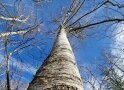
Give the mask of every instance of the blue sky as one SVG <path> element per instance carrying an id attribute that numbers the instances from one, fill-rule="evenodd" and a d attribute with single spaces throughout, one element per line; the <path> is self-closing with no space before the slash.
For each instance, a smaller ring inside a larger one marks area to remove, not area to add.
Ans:
<path id="1" fill-rule="evenodd" d="M 50 21 L 57 16 L 57 17 L 63 14 L 63 10 L 69 6 L 70 2 L 70 0 L 53 0 L 53 2 L 43 3 L 40 7 L 39 5 L 37 9 L 38 13 L 36 15 L 36 8 L 35 4 L 33 4 L 31 0 L 22 0 L 23 2 L 21 5 L 24 7 L 20 10 L 20 14 L 18 15 L 22 15 L 21 14 L 25 16 L 30 15 L 31 19 L 28 23 L 29 24 L 21 24 L 19 28 L 23 28 L 32 25 L 31 21 L 32 22 L 35 18 L 32 16 L 38 16 L 38 21 L 42 20 L 43 22 L 39 28 L 38 27 L 39 32 L 35 38 L 34 40 L 28 42 L 29 44 L 33 42 L 34 44 L 35 42 L 35 46 L 28 48 L 25 49 L 21 51 L 17 54 L 18 53 L 13 54 L 11 61 L 15 64 L 10 64 L 13 65 L 15 69 L 16 68 L 22 71 L 21 75 L 27 80 L 24 82 L 29 82 L 31 81 L 33 76 L 38 68 L 42 63 L 43 61 L 48 55 L 49 54 L 53 44 L 55 37 L 56 34 L 50 34 L 49 32 L 56 30 L 56 28 L 59 26 Z M 96 70 L 97 68 L 95 64 L 98 63 L 103 62 L 102 59 L 101 54 L 104 50 L 109 49 L 106 51 L 108 51 L 112 48 L 108 48 L 112 45 L 112 42 L 113 38 L 108 38 L 105 36 L 110 35 L 114 34 L 110 32 L 114 30 L 111 28 L 107 30 L 111 30 L 108 32 L 107 33 L 104 29 L 106 28 L 104 26 L 100 26 L 95 29 L 95 30 L 99 32 L 93 36 L 87 37 L 83 40 L 78 39 L 74 37 L 69 37 L 70 42 L 73 48 L 74 53 L 78 64 L 78 66 L 84 65 L 92 69 L 92 70 Z M 90 18 L 92 23 L 94 17 L 101 16 L 105 15 L 104 9 L 102 7 L 101 9 L 86 18 L 82 19 L 87 22 Z M 8 12 L 10 12 L 12 16 L 16 15 L 17 14 L 13 13 L 13 4 L 12 0 L 3 0 L 3 3 L 8 5 L 9 4 L 11 6 L 7 6 L 9 10 L 12 10 Z M 89 3 L 91 4 L 87 4 L 84 9 L 81 9 L 78 14 L 72 21 L 73 21 L 81 15 L 91 8 L 92 4 L 92 2 Z M 4 23 L 0 24 L 0 33 L 3 32 L 7 32 L 6 29 L 6 24 Z M 19 36 L 14 35 L 11 39 L 16 40 L 21 40 L 23 39 Z M 4 59 L 3 52 L 4 51 L 0 50 L 0 62 Z M 9 50 L 12 51 L 13 48 L 17 46 L 13 44 Z M 102 17 L 101 17 L 99 18 L 98 18 L 95 20 L 102 19 Z M 117 0 L 121 2 L 123 1 L 121 0 Z M 13 28 L 16 30 L 18 28 Z M 116 29 L 117 33 L 118 28 L 116 28 L 117 30 Z M 0 46 L 1 49 L 3 47 L 1 46 Z M 95 32 L 93 31 L 91 30 L 91 32 Z M 2 41 L 0 44 L 2 45 Z M 82 23 L 84 22 L 82 21 L 81 21 Z M 31 37 L 33 36 L 32 34 Z M 93 68 L 90 67 L 92 66 Z M 21 66 L 22 64 L 22 68 Z M 28 69 L 27 67 L 28 65 Z"/>

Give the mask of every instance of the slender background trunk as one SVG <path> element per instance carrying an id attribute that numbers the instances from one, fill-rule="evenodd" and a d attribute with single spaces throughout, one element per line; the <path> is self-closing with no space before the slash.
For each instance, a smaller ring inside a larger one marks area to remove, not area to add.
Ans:
<path id="1" fill-rule="evenodd" d="M 5 50 L 6 62 L 6 86 L 7 90 L 11 90 L 10 81 L 9 68 L 9 64 L 10 60 L 8 52 L 8 40 L 6 38 L 5 45 Z"/>

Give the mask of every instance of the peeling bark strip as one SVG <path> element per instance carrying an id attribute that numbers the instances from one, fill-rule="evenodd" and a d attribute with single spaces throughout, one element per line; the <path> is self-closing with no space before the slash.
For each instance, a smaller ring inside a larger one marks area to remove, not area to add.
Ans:
<path id="1" fill-rule="evenodd" d="M 27 90 L 83 90 L 82 80 L 81 79 L 77 66 L 73 52 L 69 42 L 67 38 L 65 29 L 61 29 L 59 33 L 56 41 L 52 50 L 52 51 L 49 56 L 44 62 L 40 69 L 37 72 L 34 78 L 30 84 Z"/>

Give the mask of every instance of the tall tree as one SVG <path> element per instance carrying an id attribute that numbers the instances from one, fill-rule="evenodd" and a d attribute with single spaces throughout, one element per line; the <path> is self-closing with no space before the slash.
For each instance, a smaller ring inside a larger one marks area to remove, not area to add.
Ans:
<path id="1" fill-rule="evenodd" d="M 36 90 L 40 89 L 47 90 L 68 90 L 71 88 L 71 90 L 83 90 L 83 86 L 81 84 L 81 78 L 78 72 L 77 66 L 76 68 L 75 65 L 75 61 L 73 53 L 69 42 L 68 41 L 66 34 L 73 34 L 73 35 L 77 33 L 78 34 L 84 30 L 90 27 L 94 27 L 94 26 L 106 23 L 111 23 L 120 22 L 124 21 L 124 19 L 122 18 L 103 18 L 102 20 L 90 23 L 91 22 L 85 23 L 85 21 L 82 25 L 81 21 L 83 18 L 91 14 L 96 13 L 94 12 L 108 4 L 114 6 L 116 6 L 120 8 L 122 7 L 122 8 L 124 7 L 114 2 L 108 0 L 104 1 L 102 1 L 94 6 L 91 11 L 89 11 L 85 14 L 80 17 L 74 21 L 72 20 L 76 15 L 83 5 L 84 7 L 85 5 L 85 0 L 82 1 L 78 0 L 72 0 L 72 3 L 70 7 L 66 12 L 66 13 L 63 17 L 62 23 L 59 29 L 59 33 L 57 35 L 57 39 L 56 39 L 52 50 L 50 54 L 39 69 L 33 79 L 28 88 L 28 90 Z M 77 78 L 78 78 L 78 80 L 74 79 Z M 72 23 L 69 22 L 72 21 Z"/>
<path id="2" fill-rule="evenodd" d="M 113 24 L 118 24 L 124 21 L 123 8 L 124 8 L 123 4 L 120 3 L 115 0 L 70 0 L 68 4 L 69 6 L 66 6 L 67 4 L 64 4 L 64 10 L 61 10 L 62 15 L 58 15 L 60 16 L 52 21 L 57 22 L 59 28 L 57 29 L 58 33 L 57 38 L 54 45 L 52 50 L 49 56 L 38 71 L 37 70 L 36 76 L 30 85 L 29 86 L 29 90 L 31 87 L 32 89 L 34 84 L 38 85 L 37 90 L 40 85 L 43 85 L 42 89 L 43 88 L 57 88 L 61 87 L 66 88 L 66 86 L 74 89 L 83 88 L 80 84 L 78 88 L 77 83 L 73 83 L 73 86 L 70 86 L 70 82 L 71 83 L 76 79 L 77 82 L 81 84 L 80 80 L 80 76 L 77 68 L 72 50 L 66 34 L 69 36 L 70 35 L 80 38 L 82 37 L 83 39 L 88 36 L 91 36 L 98 27 L 98 26 L 102 26 L 99 28 L 102 30 L 108 28 L 107 26 L 109 26 Z M 26 31 L 23 35 L 25 38 L 25 36 L 29 31 L 29 36 L 31 36 L 30 30 L 32 33 L 32 30 L 36 30 L 38 25 L 36 25 L 37 21 L 37 20 L 41 19 L 37 17 L 42 17 L 43 13 L 49 13 L 50 14 L 49 10 L 42 13 L 42 15 L 37 13 L 39 6 L 41 9 L 40 4 L 42 7 L 43 1 L 50 1 L 48 0 L 31 0 L 38 6 L 33 6 L 34 7 L 36 12 L 33 12 L 35 15 L 33 17 L 32 12 L 32 7 L 28 9 L 23 8 L 25 2 L 31 5 L 31 2 L 27 2 L 27 0 L 15 0 L 15 3 L 11 5 L 7 4 L 7 6 L 2 2 L 0 2 L 0 7 L 2 7 L 0 15 L 0 20 L 6 22 L 3 26 L 7 24 L 7 26 L 6 30 L 2 30 L 7 33 L 2 32 L 0 37 L 3 36 L 8 36 L 5 40 L 5 46 L 7 47 L 5 50 L 6 54 L 7 61 L 9 61 L 8 53 L 9 54 L 11 55 L 11 53 L 7 51 L 10 50 L 8 47 L 11 47 L 11 46 L 7 44 L 10 43 L 10 38 L 13 33 L 15 35 L 17 31 L 21 31 L 22 30 Z M 63 78 L 59 78 L 59 80 L 57 78 L 53 78 L 53 76 L 56 77 L 61 77 L 58 75 L 52 75 L 52 78 L 49 76 L 53 73 L 58 73 L 60 72 L 65 78 L 70 76 L 65 74 L 69 74 L 70 73 L 72 78 L 67 78 L 68 83 L 67 85 L 65 81 L 63 81 L 64 85 L 65 86 L 63 86 L 62 82 Z M 26 47 L 31 46 L 26 42 L 13 42 L 14 44 L 18 43 L 17 48 L 15 48 L 15 51 L 23 48 Z M 57 83 L 52 84 L 54 82 L 50 81 L 50 82 L 51 83 L 46 85 L 50 85 L 50 87 L 45 87 L 46 82 L 47 83 L 47 79 L 52 79 Z M 43 76 L 42 81 L 43 79 L 44 84 L 40 83 L 40 81 L 37 81 L 37 78 L 41 77 Z M 32 16 L 31 17 L 27 15 L 22 15 L 24 14 L 28 14 L 26 13 L 30 11 Z M 5 7 L 12 6 L 14 10 L 11 10 Z M 72 73 L 68 71 L 70 71 L 73 66 L 75 71 Z M 57 67 L 55 67 L 56 65 L 60 68 L 62 68 L 62 69 L 54 71 Z M 63 66 L 67 67 L 66 73 L 63 72 L 66 71 L 61 67 Z M 61 82 L 60 86 L 56 81 L 60 81 Z M 55 10 L 54 14 L 57 13 L 58 14 L 60 12 L 56 11 Z M 20 2 L 23 2 L 23 6 L 21 6 Z M 50 17 L 46 16 L 45 18 L 46 20 Z M 25 11 L 24 13 L 20 13 L 20 11 Z M 102 13 L 98 13 L 101 9 Z M 21 41 L 25 41 L 23 37 Z M 27 39 L 26 41 L 29 41 L 31 39 Z M 60 65 L 59 66 L 58 61 L 60 61 Z M 20 7 L 24 9 L 20 10 Z M 63 43 L 67 43 L 64 46 Z M 22 48 L 20 48 L 20 43 L 22 47 Z M 59 85 L 57 86 L 53 84 L 55 84 Z M 57 46 L 59 43 L 59 47 Z M 51 30 L 54 32 L 56 31 Z M 74 72 L 78 72 L 77 73 L 74 73 Z M 54 3 L 55 0 L 53 0 Z M 112 13 L 112 15 L 109 14 Z M 28 22 L 25 21 L 29 20 L 28 21 Z M 50 32 L 51 31 L 47 32 L 50 33 Z M 53 66 L 50 65 L 54 64 L 53 65 Z M 9 83 L 8 86 L 10 86 Z M 13 11 L 14 11 L 14 15 L 13 12 Z M 62 40 L 64 39 L 65 41 Z M 48 68 L 50 67 L 51 69 Z"/>
<path id="3" fill-rule="evenodd" d="M 67 30 L 63 27 L 61 27 L 56 40 L 53 48 L 50 54 L 44 62 L 40 69 L 37 72 L 33 80 L 30 85 L 29 84 L 28 90 L 36 90 L 40 89 L 47 90 L 71 90 L 83 90 L 82 80 L 81 79 L 77 66 L 73 52 L 69 42 L 67 38 Z"/>

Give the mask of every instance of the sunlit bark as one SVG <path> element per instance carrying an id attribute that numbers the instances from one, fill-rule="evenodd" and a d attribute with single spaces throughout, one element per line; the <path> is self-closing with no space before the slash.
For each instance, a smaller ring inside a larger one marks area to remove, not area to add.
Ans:
<path id="1" fill-rule="evenodd" d="M 34 78 L 30 84 L 27 90 L 83 90 L 82 80 L 81 79 L 77 66 L 73 52 L 69 42 L 67 38 L 66 32 L 65 29 L 61 29 L 59 33 L 51 53 L 50 54 L 47 59 L 46 59 L 41 67 L 37 72 Z"/>

